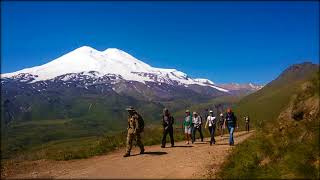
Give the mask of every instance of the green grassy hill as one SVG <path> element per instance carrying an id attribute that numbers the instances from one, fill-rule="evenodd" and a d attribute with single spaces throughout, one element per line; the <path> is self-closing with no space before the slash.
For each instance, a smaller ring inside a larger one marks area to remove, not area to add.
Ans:
<path id="1" fill-rule="evenodd" d="M 236 113 L 240 118 L 248 114 L 251 118 L 251 125 L 254 127 L 263 127 L 263 123 L 269 122 L 276 119 L 280 112 L 284 110 L 290 100 L 291 96 L 299 91 L 300 84 L 307 80 L 318 71 L 319 66 L 314 64 L 308 63 L 304 63 L 300 64 L 296 64 L 289 67 L 274 80 L 269 83 L 264 87 L 260 90 L 241 99 L 239 103 L 235 105 L 234 109 Z"/>
<path id="2" fill-rule="evenodd" d="M 319 179 L 319 127 L 319 122 L 320 118 L 319 113 L 319 66 L 307 63 L 292 66 L 285 71 L 275 80 L 259 91 L 242 99 L 235 107 L 235 111 L 239 114 L 249 114 L 256 129 L 255 135 L 247 141 L 237 146 L 232 154 L 228 159 L 218 176 L 220 178 L 251 178 L 314 178 Z"/>

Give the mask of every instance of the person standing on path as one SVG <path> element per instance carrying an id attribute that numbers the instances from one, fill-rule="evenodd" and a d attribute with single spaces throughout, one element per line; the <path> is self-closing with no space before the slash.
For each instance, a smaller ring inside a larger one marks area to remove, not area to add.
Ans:
<path id="1" fill-rule="evenodd" d="M 248 115 L 246 116 L 245 117 L 245 121 L 246 131 L 249 132 L 249 125 L 250 119 Z"/>
<path id="2" fill-rule="evenodd" d="M 143 118 L 142 118 L 140 114 L 137 113 L 133 107 L 126 108 L 129 114 L 128 117 L 128 126 L 127 130 L 128 130 L 126 143 L 127 145 L 126 150 L 126 154 L 125 152 L 124 157 L 126 157 L 130 156 L 130 152 L 132 148 L 132 144 L 134 139 L 136 139 L 136 142 L 137 144 L 140 148 L 140 154 L 143 154 L 145 150 L 144 147 L 144 146 L 141 140 L 141 136 L 140 133 L 143 132 L 144 124 Z"/>
<path id="3" fill-rule="evenodd" d="M 189 110 L 186 110 L 186 114 L 183 121 L 182 128 L 183 129 L 184 129 L 185 138 L 186 140 L 186 144 L 189 144 L 190 136 L 191 136 L 192 122 L 192 117 Z"/>
<path id="4" fill-rule="evenodd" d="M 207 118 L 206 125 L 205 123 L 205 128 L 209 127 L 210 137 L 211 137 L 210 142 L 210 146 L 213 144 L 211 143 L 215 144 L 215 140 L 214 136 L 216 127 L 216 118 L 217 117 L 213 116 L 213 112 L 211 109 L 209 112 L 209 116 Z"/>
<path id="5" fill-rule="evenodd" d="M 173 116 L 171 116 L 168 109 L 166 107 L 163 111 L 162 120 L 162 124 L 164 129 L 163 131 L 163 135 L 161 148 L 165 148 L 166 143 L 166 139 L 168 132 L 169 134 L 171 143 L 171 147 L 174 147 L 174 143 L 173 130 L 174 119 Z"/>
<path id="6" fill-rule="evenodd" d="M 201 139 L 201 142 L 203 142 L 203 136 L 201 128 L 202 124 L 202 120 L 200 116 L 196 113 L 198 112 L 193 112 L 193 116 L 192 121 L 193 125 L 192 134 L 192 143 L 194 143 L 196 138 L 195 139 L 196 133 L 196 131 L 199 131 Z"/>
<path id="7" fill-rule="evenodd" d="M 224 127 L 225 129 L 227 125 L 227 127 L 229 132 L 229 145 L 234 145 L 234 141 L 233 134 L 236 127 L 238 129 L 237 123 L 237 119 L 236 117 L 230 108 L 228 108 L 225 116 Z"/>

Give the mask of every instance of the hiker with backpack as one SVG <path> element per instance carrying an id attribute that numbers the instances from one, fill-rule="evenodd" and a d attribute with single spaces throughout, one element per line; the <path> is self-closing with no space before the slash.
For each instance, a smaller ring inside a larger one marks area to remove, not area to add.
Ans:
<path id="1" fill-rule="evenodd" d="M 237 123 L 237 119 L 236 117 L 230 108 L 228 108 L 225 116 L 224 127 L 225 129 L 226 127 L 227 126 L 229 134 L 229 146 L 234 145 L 234 141 L 233 134 L 236 127 L 238 129 Z"/>
<path id="2" fill-rule="evenodd" d="M 185 135 L 186 143 L 187 144 L 189 144 L 190 136 L 191 136 L 192 126 L 192 117 L 189 110 L 186 110 L 185 113 L 185 115 L 183 123 L 183 127 Z"/>
<path id="3" fill-rule="evenodd" d="M 163 111 L 162 120 L 162 124 L 164 129 L 163 130 L 163 135 L 161 148 L 165 148 L 166 143 L 166 139 L 168 132 L 169 134 L 171 143 L 171 147 L 174 147 L 174 143 L 173 130 L 174 119 L 173 116 L 171 116 L 168 109 L 166 107 Z"/>
<path id="4" fill-rule="evenodd" d="M 205 128 L 207 128 L 208 126 L 209 130 L 211 139 L 210 140 L 210 147 L 213 144 L 215 144 L 215 140 L 214 136 L 216 127 L 216 118 L 217 117 L 213 116 L 213 112 L 211 109 L 209 112 L 209 116 L 207 118 L 206 125 L 205 123 Z"/>
<path id="5" fill-rule="evenodd" d="M 201 139 L 201 142 L 203 142 L 203 136 L 201 128 L 202 124 L 202 120 L 201 116 L 198 115 L 197 112 L 193 112 L 192 125 L 193 123 L 192 134 L 192 143 L 194 143 L 196 138 L 195 139 L 196 133 L 196 131 L 199 131 Z"/>
<path id="6" fill-rule="evenodd" d="M 137 144 L 140 148 L 140 154 L 143 154 L 145 150 L 144 147 L 144 146 L 141 140 L 141 135 L 139 135 L 143 132 L 144 128 L 144 123 L 143 119 L 140 114 L 137 113 L 133 107 L 126 108 L 129 114 L 128 117 L 128 126 L 127 130 L 128 130 L 126 143 L 127 145 L 126 150 L 126 154 L 125 152 L 124 157 L 126 157 L 130 156 L 130 152 L 132 148 L 133 140 L 135 139 Z"/>

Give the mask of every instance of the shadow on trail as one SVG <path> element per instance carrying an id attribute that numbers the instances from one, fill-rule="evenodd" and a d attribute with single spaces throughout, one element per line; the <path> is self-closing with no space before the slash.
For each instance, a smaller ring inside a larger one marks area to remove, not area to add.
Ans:
<path id="1" fill-rule="evenodd" d="M 153 155 L 160 155 L 169 154 L 166 152 L 156 151 L 150 152 L 146 151 L 148 152 L 144 152 L 144 154 Z"/>
<path id="2" fill-rule="evenodd" d="M 169 154 L 167 152 L 155 151 L 146 151 L 148 152 L 144 152 L 143 154 L 133 154 L 129 156 L 132 156 L 147 155 L 162 155 Z"/>
<path id="3" fill-rule="evenodd" d="M 170 148 L 183 147 L 190 147 L 188 148 L 193 147 L 193 146 L 188 145 L 190 146 L 186 145 L 176 145 L 173 147 L 167 147 Z"/>

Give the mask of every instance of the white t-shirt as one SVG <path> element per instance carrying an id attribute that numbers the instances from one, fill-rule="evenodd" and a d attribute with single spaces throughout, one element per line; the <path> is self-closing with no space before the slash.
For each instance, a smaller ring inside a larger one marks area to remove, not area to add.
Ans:
<path id="1" fill-rule="evenodd" d="M 196 125 L 194 126 L 201 125 L 201 117 L 199 116 L 195 117 L 193 117 L 193 123 Z"/>
<path id="2" fill-rule="evenodd" d="M 215 121 L 216 117 L 214 116 L 208 116 L 207 118 L 207 122 L 210 128 L 212 126 L 216 123 Z"/>

